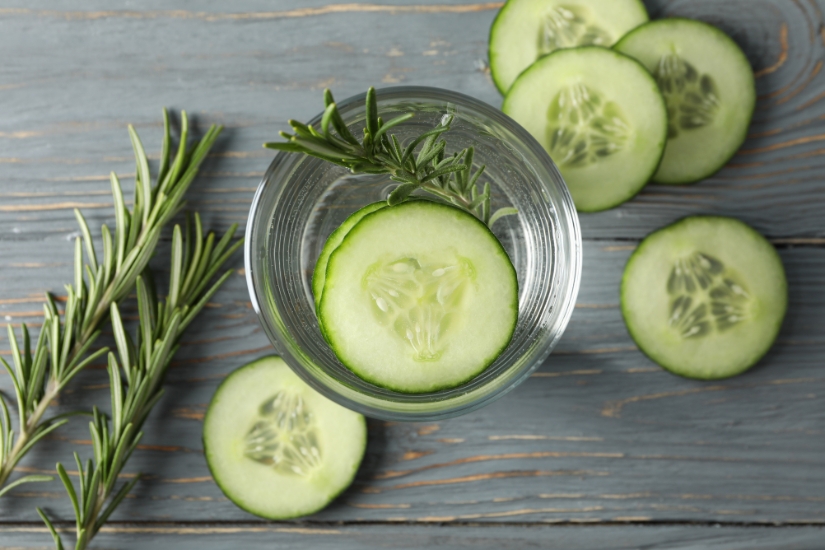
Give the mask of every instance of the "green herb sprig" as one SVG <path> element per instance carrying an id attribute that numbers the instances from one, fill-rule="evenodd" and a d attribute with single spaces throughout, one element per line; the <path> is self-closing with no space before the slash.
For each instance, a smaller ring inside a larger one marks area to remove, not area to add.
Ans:
<path id="1" fill-rule="evenodd" d="M 163 303 L 158 300 L 152 275 L 148 270 L 136 280 L 139 326 L 137 340 L 133 340 L 124 328 L 117 304 L 111 304 L 111 318 L 119 359 L 112 353 L 107 354 L 111 393 L 111 420 L 95 407 L 90 427 L 94 451 L 94 460 L 89 459 L 84 467 L 78 454 L 74 453 L 79 475 L 79 482 L 76 490 L 62 463 L 56 466 L 58 474 L 71 500 L 76 518 L 76 550 L 84 549 L 140 478 L 140 473 L 115 491 L 117 478 L 142 437 L 141 427 L 152 408 L 163 394 L 162 383 L 169 365 L 178 348 L 178 341 L 189 324 L 232 273 L 229 269 L 212 285 L 207 285 L 227 260 L 242 245 L 242 240 L 230 244 L 238 225 L 233 225 L 216 245 L 213 232 L 204 239 L 200 217 L 195 214 L 194 233 L 188 223 L 185 239 L 179 226 L 175 225 L 172 242 L 169 292 Z M 44 512 L 38 507 L 38 512 L 52 534 L 57 550 L 64 549 L 60 536 Z"/>
<path id="2" fill-rule="evenodd" d="M 136 180 L 134 204 L 131 210 L 126 207 L 119 178 L 112 172 L 110 176 L 116 222 L 114 235 L 105 224 L 101 227 L 103 256 L 99 262 L 88 225 L 80 211 L 74 210 L 83 237 L 75 240 L 74 285 L 66 285 L 67 297 L 62 321 L 53 296 L 47 294 L 42 328 L 33 350 L 27 326 L 22 325 L 22 346 L 18 344 L 13 329 L 8 327 L 13 367 L 0 357 L 0 361 L 11 376 L 16 400 L 19 425 L 15 434 L 6 401 L 0 396 L 2 419 L 0 423 L 0 496 L 22 483 L 51 480 L 50 476 L 28 475 L 6 484 L 17 463 L 38 441 L 68 421 L 65 414 L 43 419 L 50 404 L 77 373 L 107 352 L 106 347 L 89 353 L 100 334 L 100 326 L 109 314 L 111 307 L 133 291 L 137 278 L 144 270 L 157 245 L 162 228 L 184 207 L 183 197 L 196 175 L 201 164 L 223 128 L 214 124 L 194 146 L 188 148 L 189 122 L 185 111 L 181 113 L 181 130 L 179 146 L 173 158 L 168 111 L 163 110 L 164 131 L 158 176 L 153 186 L 146 153 L 137 133 L 130 124 L 129 131 L 136 162 Z M 86 263 L 82 260 L 85 247 Z"/>
<path id="3" fill-rule="evenodd" d="M 484 165 L 472 173 L 474 148 L 469 147 L 449 155 L 445 154 L 447 144 L 441 135 L 450 130 L 454 115 L 446 114 L 437 126 L 404 145 L 389 130 L 411 119 L 414 114 L 408 113 L 384 122 L 379 115 L 375 89 L 370 87 L 366 95 L 366 115 L 363 139 L 359 142 L 348 128 L 339 112 L 330 90 L 324 92 L 325 109 L 319 129 L 291 119 L 289 123 L 295 133 L 279 132 L 288 142 L 267 142 L 264 147 L 287 152 L 302 153 L 348 168 L 352 173 L 387 174 L 400 185 L 391 192 L 388 198 L 388 205 L 397 204 L 407 199 L 413 192 L 420 190 L 436 196 L 474 215 L 490 227 L 501 217 L 518 213 L 515 208 L 507 207 L 491 212 L 490 182 L 479 185 L 479 179 L 485 170 Z"/>

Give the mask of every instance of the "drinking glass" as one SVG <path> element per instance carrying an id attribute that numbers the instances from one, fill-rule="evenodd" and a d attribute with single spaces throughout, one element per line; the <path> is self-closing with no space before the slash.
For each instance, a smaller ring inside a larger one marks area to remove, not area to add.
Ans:
<path id="1" fill-rule="evenodd" d="M 563 180 L 548 154 L 528 132 L 500 111 L 471 97 L 445 90 L 426 87 L 396 87 L 377 90 L 379 115 L 385 120 L 410 112 L 414 117 L 391 131 L 404 144 L 437 125 L 447 113 L 455 116 L 450 130 L 443 135 L 449 153 L 474 145 L 474 170 L 483 164 L 487 167 L 479 182 L 491 184 L 492 212 L 505 205 L 517 208 L 519 214 L 502 217 L 491 229 L 505 248 L 517 272 L 519 300 L 518 323 L 509 346 L 486 370 L 470 381 L 455 388 L 420 394 L 406 394 L 386 389 L 364 381 L 340 363 L 322 335 L 317 321 L 311 287 L 314 266 L 327 238 L 350 214 L 367 204 L 384 199 L 397 184 L 386 175 L 353 175 L 340 166 L 301 154 L 277 153 L 256 192 L 247 225 L 245 248 L 245 267 L 251 302 L 270 341 L 289 366 L 313 388 L 339 404 L 372 417 L 397 421 L 433 420 L 460 415 L 476 409 L 505 394 L 527 378 L 546 359 L 562 335 L 575 305 L 581 275 L 581 234 L 574 204 Z M 339 112 L 354 136 L 362 136 L 365 114 L 365 93 L 338 103 Z M 319 126 L 321 114 L 310 123 Z"/>

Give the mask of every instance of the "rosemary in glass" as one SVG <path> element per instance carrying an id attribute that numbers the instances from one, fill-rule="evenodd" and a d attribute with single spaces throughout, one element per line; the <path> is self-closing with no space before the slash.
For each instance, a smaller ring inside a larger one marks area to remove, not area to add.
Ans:
<path id="1" fill-rule="evenodd" d="M 472 173 L 474 148 L 469 147 L 449 155 L 445 153 L 447 144 L 441 135 L 450 130 L 454 115 L 445 114 L 439 125 L 404 145 L 389 130 L 411 119 L 414 114 L 408 113 L 384 122 L 379 115 L 375 89 L 370 87 L 366 95 L 366 115 L 363 139 L 359 142 L 348 128 L 339 112 L 330 90 L 324 92 L 325 109 L 319 129 L 293 120 L 288 121 L 295 134 L 279 133 L 287 142 L 267 142 L 264 147 L 287 152 L 303 153 L 347 168 L 353 173 L 389 174 L 391 179 L 401 184 L 389 194 L 388 205 L 394 205 L 406 200 L 413 192 L 420 190 L 440 198 L 474 215 L 490 227 L 501 217 L 518 213 L 516 208 L 506 207 L 491 213 L 490 183 L 479 186 L 479 179 L 485 169 L 484 165 Z"/>

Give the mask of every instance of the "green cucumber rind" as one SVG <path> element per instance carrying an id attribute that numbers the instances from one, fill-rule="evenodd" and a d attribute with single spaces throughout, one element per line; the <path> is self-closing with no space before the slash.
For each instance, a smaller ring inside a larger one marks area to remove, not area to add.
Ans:
<path id="1" fill-rule="evenodd" d="M 320 298 L 323 293 L 323 287 L 326 276 L 326 269 L 329 258 L 349 231 L 366 215 L 387 206 L 387 201 L 379 201 L 367 205 L 354 212 L 337 228 L 328 237 L 317 260 L 312 279 L 312 288 L 316 311 L 317 311 L 320 304 Z M 318 269 L 323 266 L 323 270 Z"/>
<path id="2" fill-rule="evenodd" d="M 741 368 L 718 376 L 698 376 L 688 372 L 649 352 L 645 348 L 641 338 L 635 331 L 629 320 L 630 314 L 628 309 L 626 296 L 628 281 L 628 275 L 632 263 L 643 255 L 646 245 L 650 242 L 648 238 L 661 232 L 676 228 L 680 225 L 697 219 L 710 220 L 722 220 L 726 222 L 735 222 L 752 234 L 769 245 L 768 250 L 772 251 L 774 259 L 779 265 L 783 265 L 781 258 L 775 248 L 755 229 L 738 219 L 724 216 L 704 215 L 693 215 L 682 218 L 647 235 L 628 259 L 624 269 L 620 286 L 620 307 L 624 323 L 631 337 L 641 352 L 651 360 L 670 373 L 684 378 L 700 380 L 718 380 L 730 378 L 746 372 L 760 361 L 771 349 L 781 329 L 787 310 L 788 301 L 787 296 L 788 289 L 787 277 L 783 278 L 781 291 L 786 295 L 781 315 L 777 315 L 777 319 L 771 338 L 765 339 L 767 343 L 762 351 L 756 354 L 752 360 Z"/>
<path id="3" fill-rule="evenodd" d="M 324 292 L 322 288 L 320 293 L 314 294 L 314 298 L 316 298 L 315 307 L 316 318 L 318 323 L 319 329 L 325 341 L 331 346 L 331 342 L 326 330 L 321 314 L 321 303 Z M 331 251 L 329 256 L 326 261 L 327 263 L 325 270 L 324 285 L 327 279 L 326 274 L 328 270 L 331 257 L 340 246 L 346 237 L 361 221 L 370 216 L 383 209 L 383 205 L 368 212 L 359 218 L 357 223 L 352 226 L 347 228 L 344 237 L 335 248 Z M 379 202 L 366 205 L 351 215 L 348 219 L 362 211 L 379 204 Z M 408 200 L 404 202 L 411 202 L 417 200 L 430 200 L 416 197 Z M 316 283 L 314 273 L 313 275 L 313 290 Z M 384 205 L 389 206 L 386 202 L 381 201 Z M 338 231 L 342 227 L 339 227 L 334 233 Z"/>
<path id="4" fill-rule="evenodd" d="M 362 373 L 354 366 L 347 363 L 336 352 L 336 357 L 344 366 L 363 380 L 378 387 L 406 395 L 421 395 L 455 388 L 467 383 L 485 371 L 505 350 L 509 346 L 518 323 L 518 282 L 517 273 L 506 251 L 487 225 L 474 216 L 463 211 L 454 206 L 426 199 L 417 199 L 403 202 L 387 208 L 399 208 L 414 203 L 425 202 L 434 206 L 466 214 L 467 218 L 472 220 L 484 229 L 505 259 L 511 271 L 513 280 L 515 284 L 513 300 L 510 304 L 516 313 L 515 318 L 505 344 L 492 355 L 477 371 L 458 382 L 434 386 L 426 391 L 411 391 L 383 382 L 378 381 L 369 376 Z M 330 347 L 334 350 L 334 344 L 327 328 L 321 328 Z M 325 292 L 318 310 L 319 323 L 323 327 L 322 315 Z M 380 209 L 365 216 L 362 221 L 381 212 L 387 209 Z M 333 253 L 328 264 L 328 269 L 333 263 L 335 254 L 340 250 L 340 246 Z M 358 223 L 347 235 L 347 239 L 358 230 Z"/>
<path id="5" fill-rule="evenodd" d="M 500 8 L 491 24 L 488 34 L 488 45 L 487 49 L 488 59 L 488 64 L 490 71 L 490 75 L 494 85 L 502 96 L 506 96 L 508 91 L 512 86 L 512 82 L 510 88 L 505 88 L 496 77 L 496 72 L 494 69 L 495 64 L 494 60 L 497 56 L 492 50 L 497 24 L 502 16 L 502 14 L 505 14 L 509 6 L 520 0 L 505 0 L 504 5 Z M 649 16 L 647 9 L 642 0 L 636 0 L 636 3 L 642 11 Z M 523 70 L 519 75 L 528 69 L 531 65 Z M 538 60 L 545 56 L 535 59 Z M 622 39 L 620 38 L 617 43 Z"/>
<path id="6" fill-rule="evenodd" d="M 488 43 L 487 48 L 488 60 L 488 64 L 490 71 L 490 76 L 496 88 L 502 96 L 505 96 L 509 88 L 504 88 L 503 84 L 496 78 L 496 71 L 493 69 L 494 65 L 494 57 L 496 57 L 492 50 L 492 46 L 494 42 L 494 37 L 497 24 L 510 5 L 513 3 L 513 0 L 506 0 L 503 6 L 500 8 L 491 24 L 488 34 Z"/>
<path id="7" fill-rule="evenodd" d="M 519 80 L 533 70 L 540 70 L 542 64 L 555 55 L 562 54 L 567 52 L 582 51 L 593 49 L 601 50 L 615 54 L 620 57 L 630 61 L 639 67 L 644 75 L 650 78 L 650 83 L 662 98 L 661 109 L 664 114 L 665 126 L 667 122 L 667 108 L 656 81 L 644 65 L 636 59 L 613 49 L 599 46 L 580 46 L 572 48 L 567 48 L 556 50 L 540 58 L 521 73 L 513 83 L 504 99 L 501 110 L 507 115 L 507 102 L 511 92 Z M 576 205 L 577 211 L 583 213 L 592 213 L 605 211 L 619 206 L 633 199 L 644 189 L 658 169 L 664 156 L 667 139 L 667 132 L 665 131 L 663 140 L 659 148 L 659 156 L 644 179 L 640 178 L 643 182 L 624 198 L 607 206 L 599 208 L 584 208 Z"/>
<path id="8" fill-rule="evenodd" d="M 337 498 L 351 486 L 359 470 L 366 452 L 367 442 L 367 424 L 364 416 L 359 414 L 364 430 L 364 435 L 361 455 L 354 467 L 351 475 L 339 491 L 330 496 L 324 503 L 316 508 L 298 513 L 274 516 L 265 515 L 249 506 L 226 490 L 221 482 L 219 473 L 212 466 L 208 458 L 209 454 L 208 448 L 210 446 L 204 429 L 201 438 L 204 449 L 204 457 L 211 475 L 216 484 L 224 495 L 236 506 L 249 513 L 265 519 L 276 520 L 293 519 L 310 515 L 321 511 Z M 207 420 L 212 409 L 212 401 L 220 392 L 223 385 L 227 383 L 233 375 L 243 370 L 257 366 L 261 363 L 280 357 L 276 355 L 267 355 L 239 367 L 230 373 L 219 385 L 216 389 L 204 416 L 203 427 L 207 426 Z"/>
<path id="9" fill-rule="evenodd" d="M 738 145 L 732 151 L 718 166 L 699 177 L 670 181 L 660 181 L 653 179 L 651 182 L 662 185 L 687 185 L 699 182 L 715 174 L 727 165 L 740 149 L 746 140 L 756 105 L 756 98 L 757 94 L 755 78 L 753 78 L 753 100 L 748 117 L 748 124 L 744 126 L 737 141 Z M 699 20 L 681 17 L 670 17 L 646 22 L 633 29 L 623 36 L 612 48 L 618 50 L 623 42 L 636 33 L 651 25 L 673 22 L 682 22 L 699 23 L 723 38 L 734 46 L 731 50 L 737 52 L 745 63 L 750 66 L 750 62 L 745 55 L 743 50 L 732 38 L 719 28 Z"/>

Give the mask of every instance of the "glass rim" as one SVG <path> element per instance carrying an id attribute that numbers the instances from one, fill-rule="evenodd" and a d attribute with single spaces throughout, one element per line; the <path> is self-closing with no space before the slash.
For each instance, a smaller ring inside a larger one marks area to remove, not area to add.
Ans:
<path id="1" fill-rule="evenodd" d="M 274 349 L 300 378 L 324 396 L 346 407 L 371 417 L 394 421 L 431 421 L 462 415 L 482 407 L 501 397 L 526 380 L 546 359 L 555 347 L 568 324 L 574 308 L 580 285 L 582 266 L 582 241 L 578 215 L 569 192 L 555 165 L 539 142 L 518 123 L 498 109 L 484 102 L 461 93 L 435 87 L 419 86 L 394 86 L 375 89 L 380 108 L 383 102 L 401 99 L 428 99 L 433 102 L 452 103 L 475 111 L 514 135 L 524 147 L 543 164 L 543 168 L 556 176 L 552 182 L 542 182 L 544 186 L 561 184 L 561 201 L 553 201 L 555 207 L 563 212 L 566 223 L 559 223 L 555 231 L 564 239 L 571 261 L 562 285 L 556 287 L 560 294 L 553 324 L 559 327 L 553 339 L 545 344 L 542 352 L 517 371 L 503 370 L 500 375 L 511 374 L 505 384 L 471 400 L 461 400 L 453 406 L 442 407 L 435 410 L 402 410 L 377 406 L 352 399 L 341 391 L 327 384 L 306 368 L 289 352 L 289 346 L 270 323 L 261 306 L 262 276 L 253 260 L 256 256 L 252 245 L 257 245 L 255 229 L 261 217 L 270 215 L 261 211 L 264 195 L 273 174 L 294 155 L 282 152 L 276 154 L 263 176 L 252 201 L 245 231 L 244 254 L 245 276 L 252 306 L 266 335 Z M 339 110 L 343 113 L 355 104 L 364 105 L 366 93 L 360 93 L 337 103 Z M 435 399 L 427 403 L 448 403 L 456 399 Z M 322 112 L 310 120 L 308 124 L 319 124 Z M 500 377 L 490 378 L 486 384 L 490 385 Z M 415 393 L 397 395 L 415 397 Z M 553 288 L 557 284 L 554 275 Z M 343 389 L 344 384 L 336 379 Z"/>

